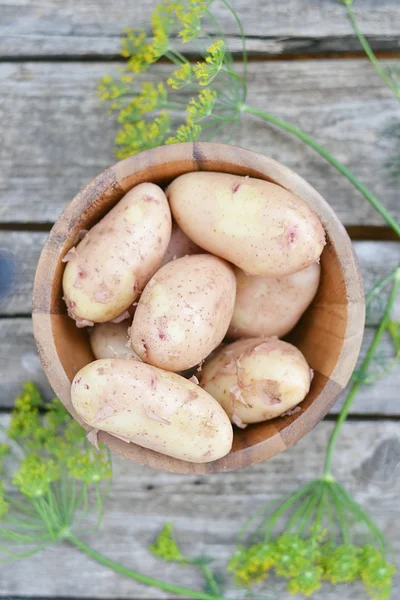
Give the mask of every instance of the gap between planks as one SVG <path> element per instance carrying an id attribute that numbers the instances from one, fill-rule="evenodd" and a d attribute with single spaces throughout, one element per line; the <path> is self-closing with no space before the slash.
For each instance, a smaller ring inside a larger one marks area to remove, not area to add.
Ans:
<path id="1" fill-rule="evenodd" d="M 345 51 L 328 51 L 317 53 L 293 53 L 248 55 L 248 63 L 258 62 L 301 61 L 309 61 L 330 59 L 331 60 L 349 60 L 354 59 L 369 60 L 363 51 Z M 39 54 L 35 55 L 0 56 L 0 63 L 7 63 L 40 62 L 69 62 L 73 63 L 80 62 L 121 62 L 122 64 L 128 62 L 119 54 L 83 54 L 78 56 L 66 54 L 54 55 Z M 392 50 L 374 50 L 377 59 L 384 60 L 400 58 L 400 50 L 394 49 Z M 203 55 L 187 55 L 189 62 L 194 63 L 203 59 Z M 157 61 L 158 64 L 170 64 L 169 59 L 162 58 Z M 232 54 L 239 61 L 243 53 L 236 51 L 235 50 Z"/>

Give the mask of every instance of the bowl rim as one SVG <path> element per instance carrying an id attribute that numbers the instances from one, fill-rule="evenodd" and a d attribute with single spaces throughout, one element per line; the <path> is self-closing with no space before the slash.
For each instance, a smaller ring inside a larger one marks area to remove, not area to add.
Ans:
<path id="1" fill-rule="evenodd" d="M 207 163 L 219 161 L 223 172 L 229 172 L 229 165 L 244 172 L 259 173 L 261 178 L 275 182 L 303 198 L 318 215 L 330 240 L 334 244 L 344 276 L 345 283 L 347 318 L 343 344 L 335 365 L 323 388 L 310 406 L 294 417 L 284 417 L 287 423 L 272 436 L 211 463 L 192 463 L 166 456 L 133 444 L 127 444 L 104 432 L 100 432 L 99 437 L 109 448 L 136 462 L 156 469 L 180 473 L 202 474 L 240 469 L 265 460 L 281 452 L 301 439 L 324 417 L 348 382 L 355 366 L 361 345 L 365 318 L 365 310 L 362 279 L 351 241 L 345 229 L 331 207 L 317 191 L 299 175 L 277 161 L 261 154 L 237 146 L 204 142 L 186 142 L 151 149 L 119 161 L 94 177 L 67 205 L 55 223 L 46 241 L 39 259 L 34 281 L 32 313 L 34 336 L 44 371 L 54 391 L 76 420 L 82 424 L 81 418 L 70 408 L 70 382 L 59 357 L 53 335 L 52 318 L 54 311 L 52 293 L 56 269 L 62 258 L 72 245 L 70 231 L 79 219 L 94 206 L 100 194 L 113 193 L 122 196 L 132 187 L 132 178 L 142 171 L 176 162 L 182 163 L 187 172 L 208 170 Z"/>

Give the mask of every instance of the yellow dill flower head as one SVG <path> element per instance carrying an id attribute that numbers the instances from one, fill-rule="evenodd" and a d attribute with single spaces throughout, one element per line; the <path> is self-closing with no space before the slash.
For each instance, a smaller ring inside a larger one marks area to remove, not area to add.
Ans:
<path id="1" fill-rule="evenodd" d="M 37 454 L 30 454 L 23 459 L 18 470 L 14 473 L 13 484 L 18 487 L 22 494 L 32 498 L 41 496 L 50 490 L 50 484 L 59 478 L 59 468 L 52 459 L 45 460 Z"/>
<path id="2" fill-rule="evenodd" d="M 386 598 L 389 590 L 390 592 L 392 579 L 396 571 L 396 567 L 387 561 L 383 553 L 376 548 L 371 546 L 366 546 L 360 550 L 360 562 L 361 578 L 371 596 L 378 598 Z"/>
<path id="3" fill-rule="evenodd" d="M 132 75 L 123 75 L 119 80 L 115 80 L 110 76 L 106 76 L 101 79 L 97 87 L 97 93 L 101 101 L 108 101 L 115 100 L 125 95 L 130 89 L 128 85 L 132 79 Z"/>
<path id="4" fill-rule="evenodd" d="M 350 544 L 346 544 L 330 548 L 325 545 L 320 561 L 320 563 L 324 570 L 324 578 L 328 579 L 333 584 L 356 581 L 360 575 L 360 568 L 359 549 Z"/>
<path id="5" fill-rule="evenodd" d="M 176 11 L 179 20 L 183 26 L 178 35 L 181 37 L 183 43 L 186 43 L 198 36 L 201 31 L 201 22 L 213 0 L 189 0 L 189 5 L 187 10 L 183 5 L 179 6 Z"/>
<path id="6" fill-rule="evenodd" d="M 132 123 L 136 121 L 145 114 L 163 106 L 167 100 L 167 91 L 162 83 L 156 85 L 150 82 L 145 82 L 142 86 L 140 93 L 129 103 L 121 110 L 118 116 L 118 121 L 121 123 Z"/>
<path id="7" fill-rule="evenodd" d="M 188 122 L 180 126 L 176 131 L 174 136 L 168 138 L 165 142 L 165 144 L 172 144 L 182 142 L 192 142 L 197 140 L 202 130 L 200 125 Z"/>
<path id="8" fill-rule="evenodd" d="M 21 393 L 16 399 L 14 408 L 12 412 L 8 434 L 13 439 L 20 439 L 28 437 L 34 434 L 35 430 L 40 426 L 40 420 L 38 407 L 42 406 L 42 399 L 39 391 L 35 384 L 29 382 L 25 384 Z"/>
<path id="9" fill-rule="evenodd" d="M 247 548 L 239 548 L 232 557 L 228 564 L 227 570 L 234 573 L 234 578 L 237 585 L 243 585 L 249 587 L 266 579 L 268 575 L 268 571 L 275 565 L 274 543 L 261 542 Z"/>
<path id="10" fill-rule="evenodd" d="M 128 58 L 134 54 L 142 49 L 145 44 L 146 38 L 146 32 L 143 30 L 133 30 L 129 28 L 125 28 L 124 31 L 125 36 L 121 40 L 121 55 L 126 58 Z"/>
<path id="11" fill-rule="evenodd" d="M 288 591 L 292 594 L 301 594 L 307 597 L 311 596 L 313 593 L 321 588 L 321 579 L 323 571 L 321 567 L 314 565 L 311 563 L 303 568 L 301 572 L 290 580 L 287 587 Z"/>
<path id="12" fill-rule="evenodd" d="M 5 498 L 5 488 L 4 483 L 0 482 L 0 519 L 8 512 L 9 506 L 9 505 Z"/>
<path id="13" fill-rule="evenodd" d="M 174 71 L 171 76 L 167 81 L 167 84 L 173 89 L 177 90 L 182 88 L 191 82 L 192 72 L 192 68 L 189 62 L 184 62 L 180 68 Z"/>
<path id="14" fill-rule="evenodd" d="M 106 453 L 103 452 L 97 453 L 91 450 L 87 450 L 86 454 L 72 454 L 67 461 L 67 468 L 70 475 L 74 478 L 82 481 L 88 485 L 98 483 L 106 478 L 110 478 L 112 474 L 110 461 Z"/>
<path id="15" fill-rule="evenodd" d="M 217 92 L 209 89 L 205 89 L 200 91 L 197 99 L 193 98 L 190 101 L 187 107 L 188 121 L 190 123 L 196 123 L 206 118 L 211 115 L 217 98 Z"/>
<path id="16" fill-rule="evenodd" d="M 168 0 L 157 5 L 153 11 L 151 20 L 153 33 L 153 38 L 152 45 L 155 55 L 159 58 L 167 53 L 170 48 L 169 36 L 173 28 L 177 22 L 177 17 L 176 12 L 180 9 L 182 5 L 181 3 Z"/>
<path id="17" fill-rule="evenodd" d="M 207 48 L 208 55 L 203 62 L 199 62 L 193 69 L 195 75 L 200 86 L 208 86 L 218 74 L 222 67 L 224 61 L 226 50 L 225 41 L 220 40 L 215 42 Z"/>
<path id="18" fill-rule="evenodd" d="M 185 558 L 172 534 L 172 523 L 167 523 L 164 527 L 154 543 L 149 546 L 150 551 L 156 556 L 166 561 L 182 562 Z"/>
<path id="19" fill-rule="evenodd" d="M 143 120 L 133 123 L 126 123 L 117 134 L 115 141 L 117 145 L 122 147 L 117 152 L 117 157 L 122 159 L 144 150 L 146 150 L 161 145 L 170 129 L 170 119 L 167 111 L 160 111 L 160 115 L 151 122 Z"/>

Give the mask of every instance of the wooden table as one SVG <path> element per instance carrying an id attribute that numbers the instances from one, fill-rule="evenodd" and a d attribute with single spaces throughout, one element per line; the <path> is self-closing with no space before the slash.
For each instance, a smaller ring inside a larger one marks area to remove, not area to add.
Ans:
<path id="1" fill-rule="evenodd" d="M 0 247 L 14 253 L 18 262 L 18 277 L 11 294 L 0 306 L 0 419 L 3 423 L 23 381 L 36 380 L 47 396 L 51 395 L 36 354 L 30 321 L 31 291 L 35 266 L 48 230 L 62 209 L 84 183 L 112 162 L 115 125 L 98 106 L 95 90 L 98 79 L 118 66 L 119 35 L 123 28 L 147 20 L 154 1 L 139 0 L 67 0 L 0 0 L 0 134 Z M 394 214 L 400 218 L 399 181 L 391 177 L 389 163 L 399 151 L 399 138 L 393 135 L 393 127 L 399 127 L 399 105 L 362 55 L 341 6 L 336 0 L 252 0 L 232 0 L 243 20 L 253 59 L 249 69 L 249 102 L 301 127 L 318 140 L 371 187 Z M 334 423 L 332 414 L 296 447 L 263 464 L 238 472 L 204 478 L 157 473 L 115 458 L 114 483 L 101 532 L 87 536 L 89 542 L 109 556 L 135 568 L 189 586 L 201 585 L 191 568 L 181 570 L 153 559 L 146 548 L 166 521 L 173 521 L 184 549 L 193 554 L 204 552 L 215 556 L 220 569 L 233 549 L 236 530 L 251 511 L 319 474 L 326 441 Z M 336 475 L 375 518 L 397 551 L 400 547 L 399 504 L 400 480 L 400 374 L 398 368 L 379 384 L 361 391 L 340 439 L 335 466 Z M 248 118 L 234 141 L 278 159 L 304 176 L 328 199 L 354 239 L 367 289 L 373 282 L 400 262 L 400 245 L 366 201 L 326 163 L 299 141 Z M 100 598 L 166 598 L 166 594 L 146 588 L 102 568 L 69 547 L 60 546 L 13 565 L 0 565 L 0 596 L 22 596 Z M 398 0 L 357 0 L 360 26 L 390 65 L 400 50 L 400 5 Z M 366 598 L 361 585 L 354 588 L 324 588 L 316 599 Z M 272 580 L 266 589 L 268 598 L 288 599 L 283 583 Z M 231 20 L 223 17 L 232 47 L 239 48 L 238 35 Z M 377 323 L 371 322 L 365 334 L 367 344 Z M 393 598 L 400 598 L 400 579 L 396 580 Z M 216 12 L 223 14 L 223 8 L 216 3 Z M 338 413 L 340 401 L 331 412 Z M 400 304 L 395 308 L 400 319 Z"/>

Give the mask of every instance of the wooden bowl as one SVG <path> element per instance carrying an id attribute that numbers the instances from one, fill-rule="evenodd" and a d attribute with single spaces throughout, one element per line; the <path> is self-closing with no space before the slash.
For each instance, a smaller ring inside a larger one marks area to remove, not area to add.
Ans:
<path id="1" fill-rule="evenodd" d="M 227 456 L 214 462 L 200 464 L 183 461 L 160 454 L 133 444 L 128 444 L 104 432 L 100 432 L 100 440 L 111 449 L 136 462 L 156 469 L 184 473 L 211 473 L 239 469 L 265 460 L 293 445 L 304 436 L 323 418 L 347 383 L 355 365 L 362 339 L 365 313 L 362 282 L 351 242 L 344 228 L 326 201 L 302 178 L 276 161 L 256 153 L 236 147 L 211 143 L 182 143 L 149 150 L 119 162 L 98 175 L 69 203 L 51 231 L 40 257 L 34 285 L 33 306 L 34 333 L 42 364 L 54 391 L 75 419 L 82 423 L 71 405 L 70 392 L 71 381 L 78 370 L 94 359 L 85 330 L 77 328 L 67 315 L 62 296 L 63 255 L 77 243 L 80 230 L 90 228 L 114 206 L 129 189 L 142 182 L 167 183 L 181 174 L 194 171 L 215 171 L 250 176 L 274 182 L 291 191 L 307 202 L 318 215 L 326 231 L 328 241 L 321 258 L 322 273 L 319 290 L 313 303 L 291 335 L 291 339 L 304 354 L 315 374 L 311 388 L 298 413 L 250 426 L 243 430 L 235 429 L 233 448 Z"/>

